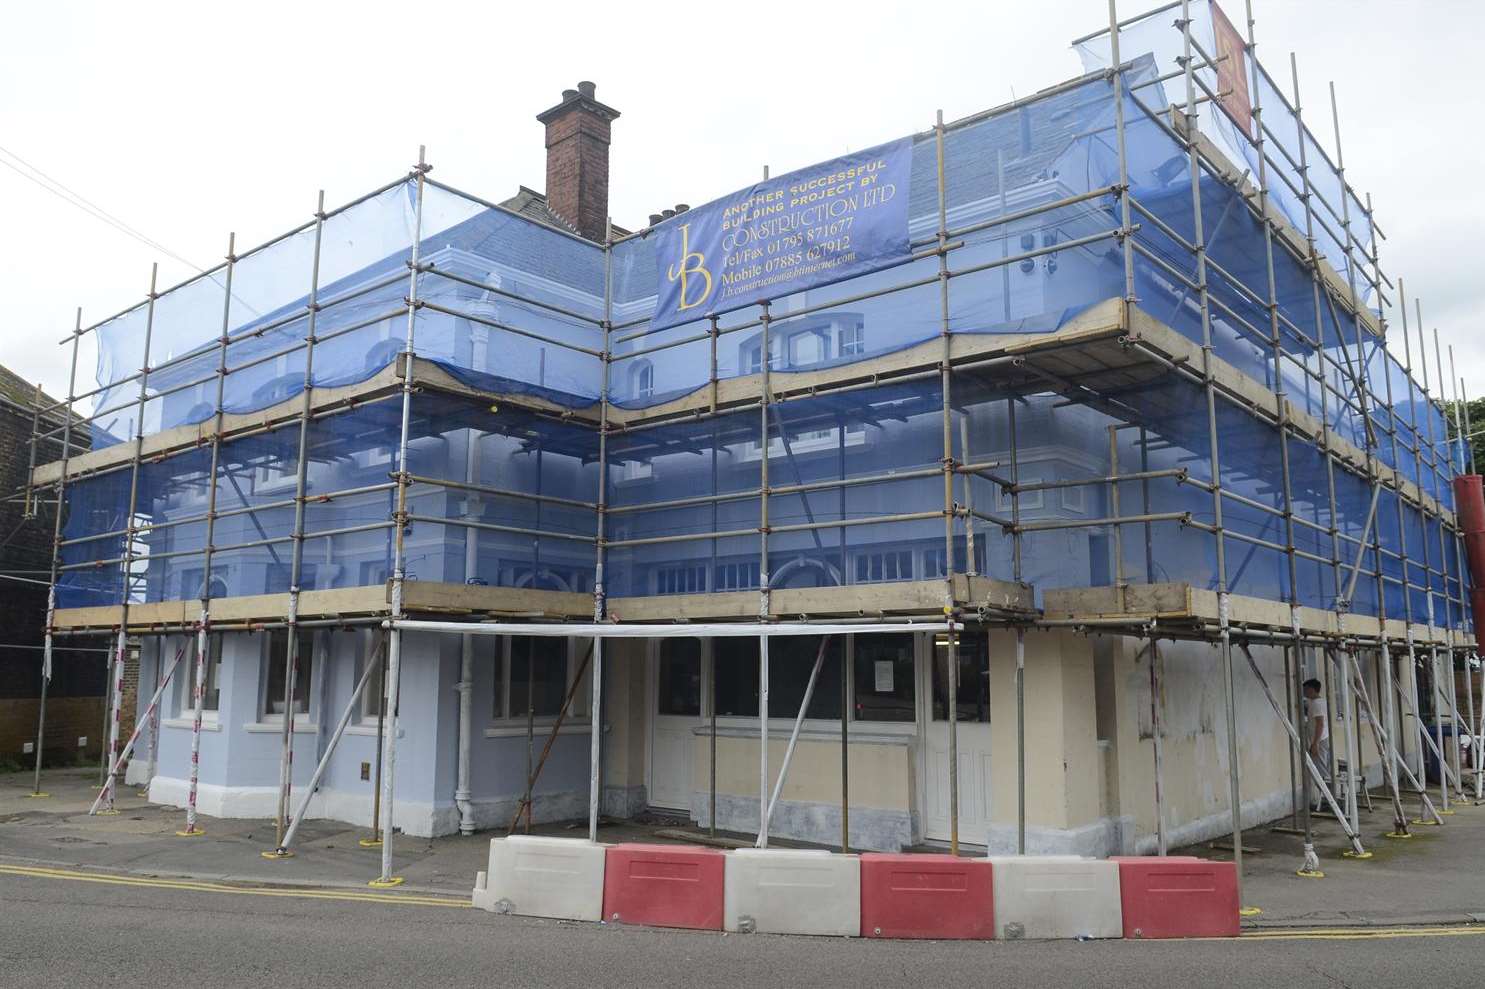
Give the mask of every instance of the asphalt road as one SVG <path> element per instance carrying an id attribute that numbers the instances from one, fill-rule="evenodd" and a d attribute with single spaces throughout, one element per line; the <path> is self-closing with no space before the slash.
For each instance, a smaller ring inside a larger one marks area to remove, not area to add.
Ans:
<path id="1" fill-rule="evenodd" d="M 511 918 L 410 897 L 393 903 L 376 894 L 341 891 L 318 895 L 202 891 L 185 882 L 171 889 L 134 880 L 106 884 L 46 875 L 0 874 L 0 987 L 63 987 L 121 985 L 237 987 L 420 986 L 623 987 L 951 985 L 1033 987 L 1106 986 L 1172 987 L 1201 986 L 1326 987 L 1479 985 L 1485 965 L 1485 931 L 1324 936 L 1248 937 L 1227 941 L 986 943 L 880 941 L 678 932 Z"/>

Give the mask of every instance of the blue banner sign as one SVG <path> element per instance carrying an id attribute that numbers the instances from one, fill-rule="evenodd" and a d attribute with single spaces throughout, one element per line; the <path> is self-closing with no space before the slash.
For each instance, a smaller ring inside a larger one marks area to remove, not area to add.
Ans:
<path id="1" fill-rule="evenodd" d="M 673 217 L 657 227 L 658 300 L 650 328 L 665 328 L 880 269 L 905 259 L 910 252 L 907 220 L 913 139 L 905 138 L 776 177 Z"/>

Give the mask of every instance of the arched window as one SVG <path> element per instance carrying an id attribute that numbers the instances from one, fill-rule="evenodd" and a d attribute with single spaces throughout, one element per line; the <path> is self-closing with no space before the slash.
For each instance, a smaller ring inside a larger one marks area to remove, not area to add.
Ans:
<path id="1" fill-rule="evenodd" d="M 635 400 L 643 400 L 651 398 L 654 393 L 654 371 L 653 364 L 648 360 L 639 360 L 634 363 L 630 370 L 631 395 Z"/>

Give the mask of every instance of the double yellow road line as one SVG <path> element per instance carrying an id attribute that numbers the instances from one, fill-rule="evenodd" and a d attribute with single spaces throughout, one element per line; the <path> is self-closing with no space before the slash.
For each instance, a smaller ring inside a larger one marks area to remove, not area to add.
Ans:
<path id="1" fill-rule="evenodd" d="M 265 887 L 193 880 L 143 877 L 42 867 L 0 864 L 0 874 L 31 878 L 222 894 L 343 901 L 445 908 L 470 908 L 470 900 L 420 894 L 307 888 Z M 1238 941 L 1309 940 L 1352 940 L 1478 936 L 1485 935 L 1485 925 L 1435 925 L 1407 927 L 1356 927 L 1250 930 L 1243 933 Z"/>
<path id="2" fill-rule="evenodd" d="M 471 906 L 470 900 L 409 893 L 386 893 L 370 891 L 255 886 L 193 880 L 143 877 L 30 866 L 0 865 L 0 875 L 11 875 L 30 878 L 85 882 L 99 884 L 239 895 L 363 902 L 412 906 L 456 908 L 467 908 Z"/>

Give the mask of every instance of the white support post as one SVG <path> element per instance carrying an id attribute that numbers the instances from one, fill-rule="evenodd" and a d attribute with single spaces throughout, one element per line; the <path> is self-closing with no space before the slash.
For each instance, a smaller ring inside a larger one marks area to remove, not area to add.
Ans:
<path id="1" fill-rule="evenodd" d="M 759 801 L 760 821 L 756 847 L 766 849 L 768 836 L 767 825 L 767 814 L 769 787 L 768 729 L 769 659 L 768 635 L 759 636 L 760 648 L 759 694 L 760 781 L 759 788 Z"/>
<path id="2" fill-rule="evenodd" d="M 603 671 L 602 638 L 594 638 L 593 651 L 591 695 L 590 769 L 589 790 L 588 829 L 589 841 L 597 843 L 601 790 L 602 689 Z"/>

